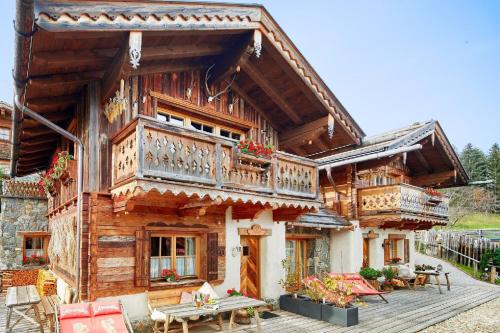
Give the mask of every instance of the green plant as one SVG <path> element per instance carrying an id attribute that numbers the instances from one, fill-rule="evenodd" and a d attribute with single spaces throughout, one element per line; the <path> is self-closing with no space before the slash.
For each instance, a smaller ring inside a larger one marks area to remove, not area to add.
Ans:
<path id="1" fill-rule="evenodd" d="M 437 269 L 435 267 L 430 265 L 423 264 L 421 265 L 415 265 L 415 270 L 418 271 L 435 270 Z"/>
<path id="2" fill-rule="evenodd" d="M 322 280 L 323 284 L 327 291 L 325 297 L 329 302 L 333 303 L 336 307 L 345 308 L 352 304 L 356 299 L 355 295 L 352 294 L 353 283 L 347 282 L 344 276 L 338 275 L 330 275 L 326 274 Z"/>
<path id="3" fill-rule="evenodd" d="M 366 279 L 371 280 L 376 280 L 377 278 L 382 276 L 382 275 L 381 271 L 373 268 L 367 267 L 363 268 L 361 268 L 360 273 L 361 276 Z"/>
<path id="4" fill-rule="evenodd" d="M 324 286 L 320 280 L 314 276 L 311 276 L 304 279 L 305 294 L 315 303 L 319 303 L 326 295 Z"/>
<path id="5" fill-rule="evenodd" d="M 289 258 L 284 258 L 281 262 L 282 267 L 285 272 L 285 277 L 284 279 L 280 279 L 279 283 L 287 292 L 292 293 L 296 293 L 301 289 L 302 285 L 300 280 L 299 275 L 297 272 L 293 272 L 292 269 L 291 262 Z"/>
<path id="6" fill-rule="evenodd" d="M 387 267 L 382 269 L 382 273 L 385 278 L 385 281 L 389 281 L 389 282 L 393 279 L 397 277 L 397 272 L 393 269 L 389 267 Z"/>
<path id="7" fill-rule="evenodd" d="M 482 273 L 483 272 L 487 269 L 490 264 L 490 260 L 492 260 L 493 265 L 496 266 L 500 266 L 500 248 L 498 248 L 494 250 L 494 251 L 490 250 L 481 255 L 481 259 L 479 263 L 479 269 Z"/>

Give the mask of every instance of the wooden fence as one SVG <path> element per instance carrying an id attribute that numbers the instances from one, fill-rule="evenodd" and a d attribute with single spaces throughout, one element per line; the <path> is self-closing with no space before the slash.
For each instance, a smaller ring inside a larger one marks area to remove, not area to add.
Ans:
<path id="1" fill-rule="evenodd" d="M 500 248 L 500 242 L 496 241 L 499 237 L 489 238 L 483 236 L 488 235 L 500 234 L 500 230 L 482 230 L 460 231 L 429 230 L 416 233 L 415 246 L 417 251 L 432 256 L 444 259 L 473 268 L 476 275 L 479 263 L 482 255 L 488 251 L 493 251 Z M 500 271 L 500 267 L 491 267 L 493 272 Z"/>

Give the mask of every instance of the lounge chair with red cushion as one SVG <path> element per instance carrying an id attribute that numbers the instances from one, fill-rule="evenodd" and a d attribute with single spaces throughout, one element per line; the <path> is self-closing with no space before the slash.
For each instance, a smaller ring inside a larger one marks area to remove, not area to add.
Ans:
<path id="1" fill-rule="evenodd" d="M 56 313 L 56 333 L 62 333 L 132 333 L 133 330 L 127 315 L 119 301 L 108 301 L 106 302 L 78 303 L 76 304 L 61 305 Z"/>
<path id="2" fill-rule="evenodd" d="M 373 287 L 370 283 L 363 278 L 363 277 L 356 273 L 328 273 L 332 277 L 339 276 L 343 276 L 346 282 L 353 284 L 352 293 L 358 296 L 368 296 L 375 295 L 379 296 L 387 303 L 388 303 L 387 299 L 383 297 L 383 294 L 386 294 L 386 292 L 379 291 Z"/>

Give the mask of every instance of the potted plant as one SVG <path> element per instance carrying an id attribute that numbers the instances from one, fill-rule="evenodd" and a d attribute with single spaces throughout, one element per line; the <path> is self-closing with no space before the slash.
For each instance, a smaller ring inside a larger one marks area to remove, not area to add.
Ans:
<path id="1" fill-rule="evenodd" d="M 274 145 L 267 145 L 255 142 L 251 139 L 248 140 L 240 140 L 238 144 L 237 143 L 237 148 L 240 153 L 252 155 L 256 157 L 270 158 L 274 152 Z"/>
<path id="2" fill-rule="evenodd" d="M 252 307 L 251 307 L 244 309 L 240 309 L 235 312 L 235 318 L 234 318 L 236 323 L 241 324 L 247 325 L 251 323 L 251 318 L 254 317 L 255 313 L 255 309 Z M 249 297 L 244 292 L 238 291 L 234 288 L 230 289 L 228 289 L 227 292 L 228 297 L 240 296 L 244 296 Z"/>
<path id="3" fill-rule="evenodd" d="M 357 325 L 359 321 L 358 316 L 358 308 L 352 304 L 356 299 L 355 295 L 352 294 L 352 290 L 353 284 L 347 282 L 343 276 L 335 276 L 325 275 L 323 279 L 323 283 L 327 291 L 326 296 L 327 303 L 322 304 L 322 309 L 321 316 L 322 320 L 330 323 L 347 327 Z"/>
<path id="4" fill-rule="evenodd" d="M 286 258 L 281 261 L 281 264 L 285 273 L 285 278 L 280 280 L 279 283 L 288 294 L 280 296 L 279 301 L 279 305 L 281 309 L 285 310 L 290 312 L 297 313 L 297 309 L 301 300 L 298 295 L 298 294 L 301 289 L 302 285 L 297 272 L 292 271 L 291 263 L 289 258 Z"/>
<path id="5" fill-rule="evenodd" d="M 35 266 L 44 265 L 45 263 L 45 258 L 40 256 L 38 256 L 35 254 L 34 254 L 29 257 L 24 257 L 23 260 L 23 265 L 37 265 Z"/>
<path id="6" fill-rule="evenodd" d="M 394 264 L 395 265 L 400 263 L 401 262 L 401 258 L 399 257 L 395 257 L 390 259 L 391 264 Z"/>
<path id="7" fill-rule="evenodd" d="M 54 157 L 52 161 L 52 166 L 45 172 L 40 176 L 40 179 L 37 183 L 40 193 L 48 193 L 52 196 L 55 196 L 61 182 L 67 182 L 69 177 L 68 165 L 68 161 L 73 160 L 73 156 L 66 152 L 59 152 Z"/>
<path id="8" fill-rule="evenodd" d="M 395 270 L 391 267 L 386 267 L 382 269 L 382 273 L 385 278 L 385 280 L 383 284 L 383 290 L 386 291 L 393 291 L 394 287 L 393 288 L 392 280 L 397 277 L 397 274 Z"/>
<path id="9" fill-rule="evenodd" d="M 175 269 L 171 270 L 167 269 L 164 269 L 162 272 L 162 276 L 165 280 L 167 282 L 175 282 L 180 280 L 180 278 Z"/>
<path id="10" fill-rule="evenodd" d="M 298 307 L 298 314 L 309 317 L 314 319 L 321 320 L 321 303 L 325 296 L 325 289 L 321 281 L 317 278 L 313 276 L 309 276 L 303 280 L 305 289 L 304 290 L 307 298 L 302 300 Z"/>
<path id="11" fill-rule="evenodd" d="M 379 270 L 373 268 L 367 267 L 361 268 L 360 275 L 370 283 L 375 289 L 380 290 L 380 284 L 377 279 L 382 276 L 382 272 Z"/>

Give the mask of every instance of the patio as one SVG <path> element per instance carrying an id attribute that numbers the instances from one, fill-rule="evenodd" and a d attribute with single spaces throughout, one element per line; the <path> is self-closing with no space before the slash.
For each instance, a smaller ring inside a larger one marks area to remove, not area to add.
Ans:
<path id="1" fill-rule="evenodd" d="M 496 298 L 500 296 L 500 288 L 493 286 L 452 286 L 452 290 L 440 295 L 435 286 L 428 286 L 424 288 L 419 288 L 415 291 L 411 290 L 399 290 L 387 295 L 389 304 L 382 303 L 379 298 L 365 297 L 365 303 L 360 309 L 360 324 L 356 326 L 345 328 L 282 311 L 274 311 L 279 317 L 263 320 L 262 325 L 263 332 L 313 332 L 318 333 L 335 332 L 416 332 Z M 4 333 L 6 316 L 5 298 L 3 294 L 0 298 L 0 333 Z M 13 332 L 22 333 L 35 333 L 39 331 L 35 328 L 23 323 L 22 325 L 16 326 Z M 233 331 L 243 333 L 257 331 L 254 324 L 250 326 L 240 326 Z M 215 332 L 217 328 L 215 324 L 213 327 L 205 327 L 191 330 L 195 332 Z M 45 325 L 45 332 L 49 332 L 48 327 Z"/>

